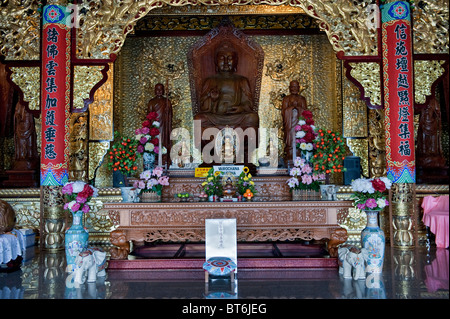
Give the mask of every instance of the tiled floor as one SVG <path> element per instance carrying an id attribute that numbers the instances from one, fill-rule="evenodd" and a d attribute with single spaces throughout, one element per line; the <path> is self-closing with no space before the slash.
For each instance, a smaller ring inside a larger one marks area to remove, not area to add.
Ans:
<path id="1" fill-rule="evenodd" d="M 105 280 L 98 279 L 96 284 L 85 284 L 78 288 L 66 284 L 65 261 L 64 252 L 56 253 L 40 252 L 35 246 L 28 249 L 21 270 L 9 273 L 0 273 L 0 299 L 175 299 L 212 299 L 217 298 L 262 299 L 449 299 L 449 249 L 436 249 L 433 245 L 429 251 L 424 246 L 409 250 L 403 250 L 387 248 L 382 278 L 355 281 L 341 279 L 337 269 L 312 269 L 272 270 L 240 269 L 234 287 L 227 281 L 214 281 L 205 286 L 203 270 L 176 271 L 170 270 L 155 271 L 147 270 L 108 271 Z"/>

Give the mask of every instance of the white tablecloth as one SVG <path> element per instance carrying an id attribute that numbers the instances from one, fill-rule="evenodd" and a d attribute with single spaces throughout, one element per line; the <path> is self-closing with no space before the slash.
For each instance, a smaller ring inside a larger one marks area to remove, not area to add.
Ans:
<path id="1" fill-rule="evenodd" d="M 18 256 L 22 256 L 26 248 L 25 245 L 25 240 L 23 234 L 18 229 L 14 229 L 10 232 L 5 234 L 0 235 L 0 264 L 7 263 L 12 260 L 16 259 Z"/>

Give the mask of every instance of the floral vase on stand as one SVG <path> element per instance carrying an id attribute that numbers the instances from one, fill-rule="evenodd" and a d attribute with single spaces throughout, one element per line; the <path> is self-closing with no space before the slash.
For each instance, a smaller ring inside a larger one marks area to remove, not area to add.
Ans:
<path id="1" fill-rule="evenodd" d="M 143 165 L 144 171 L 152 171 L 155 167 L 155 155 L 154 153 L 144 152 L 143 155 Z"/>
<path id="2" fill-rule="evenodd" d="M 372 273 L 377 274 L 382 273 L 383 264 L 385 251 L 385 235 L 383 230 L 379 226 L 378 222 L 378 218 L 380 210 L 370 210 L 366 209 L 365 212 L 367 216 L 367 226 L 362 230 L 361 235 L 361 239 L 362 247 L 366 249 L 368 253 L 366 270 L 367 273 Z"/>
<path id="3" fill-rule="evenodd" d="M 66 230 L 65 235 L 65 247 L 67 267 L 66 268 L 66 272 L 72 272 L 75 268 L 75 260 L 79 253 L 88 248 L 88 243 L 89 233 L 85 229 L 83 225 L 83 211 L 75 211 L 77 212 L 72 212 L 73 220 L 72 226 Z"/>
<path id="4" fill-rule="evenodd" d="M 361 231 L 361 247 L 366 249 L 368 255 L 366 258 L 366 273 L 370 274 L 378 274 L 382 273 L 385 250 L 385 235 L 383 231 L 379 226 L 378 220 L 379 212 L 389 204 L 384 192 L 391 188 L 392 182 L 386 177 L 381 177 L 377 178 L 359 178 L 352 181 L 351 185 L 354 192 L 351 196 L 354 201 L 355 207 L 366 212 L 367 218 L 367 226 Z"/>
<path id="5" fill-rule="evenodd" d="M 83 215 L 88 213 L 91 209 L 91 199 L 94 197 L 98 197 L 98 189 L 82 181 L 67 182 L 62 189 L 62 194 L 64 195 L 65 199 L 64 209 L 69 211 L 73 217 L 71 227 L 66 230 L 65 235 L 65 244 L 66 260 L 67 264 L 66 271 L 71 273 L 75 268 L 75 260 L 80 253 L 84 250 L 87 249 L 89 234 L 83 225 Z"/>

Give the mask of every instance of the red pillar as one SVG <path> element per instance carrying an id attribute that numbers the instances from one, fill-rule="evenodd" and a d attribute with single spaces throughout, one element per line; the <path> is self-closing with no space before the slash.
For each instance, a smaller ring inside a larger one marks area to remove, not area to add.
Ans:
<path id="1" fill-rule="evenodd" d="M 413 58 L 412 45 L 411 10 L 408 2 L 398 1 L 382 5 L 382 50 L 385 117 L 387 175 L 394 183 L 415 183 L 414 125 L 414 101 L 413 78 Z"/>
<path id="2" fill-rule="evenodd" d="M 69 18 L 66 12 L 66 8 L 58 5 L 49 5 L 44 7 L 43 14 L 43 26 L 42 39 L 41 98 L 42 140 L 41 153 L 41 186 L 63 186 L 68 180 L 68 173 L 69 153 L 68 144 L 69 128 L 70 96 L 70 28 L 66 22 Z"/>

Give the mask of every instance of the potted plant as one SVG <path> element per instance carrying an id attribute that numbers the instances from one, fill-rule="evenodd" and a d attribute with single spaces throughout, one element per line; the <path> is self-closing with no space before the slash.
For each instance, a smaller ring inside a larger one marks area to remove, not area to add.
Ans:
<path id="1" fill-rule="evenodd" d="M 294 161 L 294 167 L 290 171 L 290 176 L 293 176 L 286 181 L 292 193 L 292 200 L 316 200 L 320 199 L 320 195 L 319 191 L 320 187 L 320 181 L 324 179 L 325 177 L 323 173 L 317 173 L 313 171 L 311 164 L 301 157 L 297 157 Z"/>
<path id="2" fill-rule="evenodd" d="M 209 201 L 217 201 L 218 197 L 222 194 L 223 189 L 221 172 L 219 171 L 214 172 L 214 168 L 211 168 L 208 172 L 206 179 L 202 184 L 204 191 L 209 197 Z"/>
<path id="3" fill-rule="evenodd" d="M 112 170 L 114 175 L 119 177 L 115 179 L 113 187 L 128 187 L 128 179 L 137 169 L 136 163 L 137 157 L 141 155 L 137 152 L 138 142 L 135 140 L 125 136 L 122 136 L 118 131 L 114 131 L 114 138 L 115 142 L 111 146 L 107 153 L 108 158 L 107 167 Z"/>
<path id="4" fill-rule="evenodd" d="M 329 175 L 332 173 L 344 172 L 343 162 L 346 153 L 345 144 L 343 139 L 338 132 L 334 132 L 330 130 L 319 129 L 317 139 L 315 140 L 316 150 L 311 161 L 314 171 L 318 173 L 324 173 L 326 180 L 325 184 L 329 184 Z"/>
<path id="5" fill-rule="evenodd" d="M 142 202 L 161 202 L 162 188 L 169 185 L 169 176 L 164 175 L 164 171 L 162 167 L 157 167 L 152 170 L 146 170 L 140 174 L 140 179 L 135 181 L 132 186 L 137 189 L 140 194 Z"/>
<path id="6" fill-rule="evenodd" d="M 255 184 L 252 180 L 252 175 L 249 173 L 249 169 L 246 165 L 243 169 L 243 171 L 239 176 L 236 184 L 238 193 L 243 196 L 245 194 L 250 194 L 251 192 L 252 196 L 256 193 L 257 193 L 255 186 Z M 250 192 L 246 191 L 249 190 Z"/>
<path id="7" fill-rule="evenodd" d="M 144 165 L 144 170 L 151 170 L 154 168 L 157 157 L 167 153 L 167 148 L 161 145 L 160 134 L 160 123 L 158 120 L 158 116 L 156 112 L 150 112 L 142 124 L 142 127 L 135 130 L 135 138 L 138 143 L 137 150 L 138 153 L 143 155 Z"/>
<path id="8" fill-rule="evenodd" d="M 359 209 L 364 210 L 367 216 L 367 226 L 361 231 L 361 241 L 362 247 L 368 251 L 368 257 L 366 271 L 370 273 L 381 273 L 384 259 L 385 237 L 383 230 L 379 226 L 378 220 L 379 216 L 379 212 L 389 204 L 385 192 L 391 187 L 392 183 L 387 177 L 381 177 L 379 178 L 373 178 L 369 179 L 365 178 L 359 178 L 352 181 L 351 185 L 354 192 L 351 197 L 354 201 L 355 207 Z"/>

